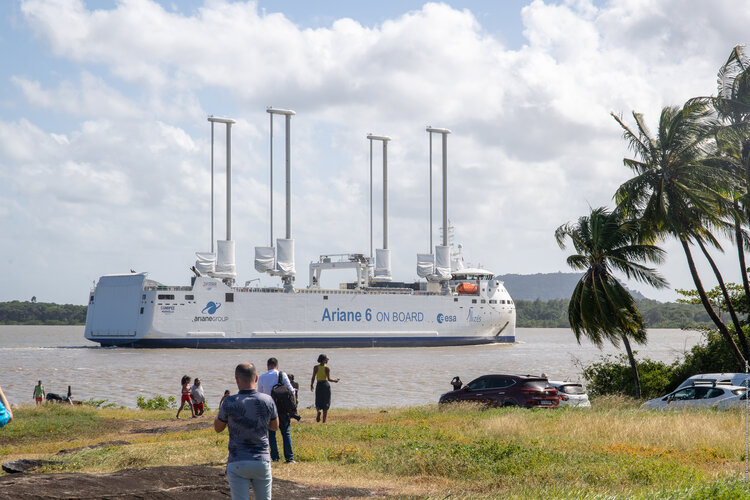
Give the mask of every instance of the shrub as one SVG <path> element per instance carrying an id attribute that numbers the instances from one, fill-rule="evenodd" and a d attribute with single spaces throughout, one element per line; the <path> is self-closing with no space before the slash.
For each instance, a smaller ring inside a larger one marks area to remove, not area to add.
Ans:
<path id="1" fill-rule="evenodd" d="M 165 399 L 162 395 L 158 395 L 147 400 L 142 396 L 138 396 L 137 403 L 138 408 L 145 410 L 163 410 L 176 409 L 177 407 L 176 399 L 173 395 Z"/>
<path id="2" fill-rule="evenodd" d="M 635 388 L 632 370 L 626 355 L 622 354 L 616 357 L 608 356 L 604 357 L 602 361 L 594 363 L 584 368 L 582 374 L 587 383 L 588 392 L 592 396 L 612 395 L 619 394 L 635 397 Z M 669 365 L 648 359 L 637 362 L 641 385 L 641 394 L 644 399 L 649 399 L 664 394 L 671 385 L 676 364 Z"/>

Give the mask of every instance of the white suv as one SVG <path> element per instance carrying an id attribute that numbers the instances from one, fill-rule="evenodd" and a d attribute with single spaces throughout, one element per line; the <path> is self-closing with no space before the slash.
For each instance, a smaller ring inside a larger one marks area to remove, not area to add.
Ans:
<path id="1" fill-rule="evenodd" d="M 722 400 L 743 394 L 747 389 L 746 387 L 731 385 L 717 384 L 714 382 L 709 382 L 695 381 L 692 385 L 680 388 L 665 396 L 650 400 L 643 404 L 643 409 L 667 409 L 690 408 L 711 408 L 716 406 Z"/>
<path id="2" fill-rule="evenodd" d="M 558 390 L 560 400 L 559 404 L 560 406 L 583 407 L 590 407 L 591 405 L 587 394 L 581 383 L 554 381 L 549 381 L 549 384 Z"/>
<path id="3" fill-rule="evenodd" d="M 747 386 L 750 375 L 743 373 L 708 373 L 704 374 L 697 374 L 688 378 L 679 385 L 677 389 L 691 385 L 696 381 L 703 381 L 708 383 L 713 382 L 717 384 L 725 384 L 737 386 Z"/>

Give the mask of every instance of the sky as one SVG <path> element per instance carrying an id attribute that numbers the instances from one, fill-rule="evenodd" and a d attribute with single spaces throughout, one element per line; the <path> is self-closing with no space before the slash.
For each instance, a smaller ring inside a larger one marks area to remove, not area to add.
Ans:
<path id="1" fill-rule="evenodd" d="M 153 280 L 170 285 L 188 285 L 196 252 L 211 250 L 211 139 L 208 115 L 232 117 L 231 235 L 236 244 L 238 282 L 279 283 L 253 270 L 254 247 L 270 245 L 268 106 L 291 109 L 292 226 L 298 286 L 308 285 L 307 265 L 323 254 L 370 253 L 369 134 L 388 135 L 388 240 L 395 280 L 416 280 L 416 254 L 430 252 L 429 139 L 425 126 L 448 128 L 448 217 L 466 262 L 503 273 L 571 272 L 553 234 L 556 228 L 600 206 L 613 206 L 613 192 L 631 175 L 621 160 L 630 154 L 611 111 L 628 119 L 637 110 L 653 128 L 663 106 L 680 105 L 693 96 L 716 94 L 716 74 L 734 46 L 746 42 L 750 5 L 733 1 L 661 0 L 535 0 L 422 2 L 407 0 L 374 2 L 298 1 L 14 0 L 0 5 L 0 299 L 85 304 L 92 284 L 100 275 L 145 270 Z M 668 259 L 659 268 L 671 287 L 661 292 L 631 281 L 626 285 L 660 301 L 675 299 L 674 288 L 693 288 L 680 246 L 665 240 Z M 225 130 L 218 124 L 215 133 L 214 240 L 226 238 Z M 284 119 L 274 121 L 274 238 L 284 236 Z M 373 156 L 373 246 L 382 247 L 382 149 L 376 144 Z M 442 210 L 440 137 L 433 137 L 433 243 L 438 243 Z M 717 256 L 727 282 L 740 280 L 732 248 Z M 342 270 L 334 282 L 355 279 Z"/>

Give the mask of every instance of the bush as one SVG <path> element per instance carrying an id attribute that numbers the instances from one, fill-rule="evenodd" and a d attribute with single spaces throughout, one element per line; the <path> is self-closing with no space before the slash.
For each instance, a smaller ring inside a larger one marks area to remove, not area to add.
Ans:
<path id="1" fill-rule="evenodd" d="M 176 409 L 177 407 L 176 399 L 173 395 L 165 399 L 162 395 L 158 395 L 155 397 L 147 400 L 142 396 L 138 396 L 137 403 L 138 408 L 145 410 L 163 410 Z"/>
<path id="2" fill-rule="evenodd" d="M 684 361 L 676 367 L 674 383 L 674 387 L 687 378 L 692 375 L 700 373 L 716 373 L 744 371 L 744 367 L 738 367 L 737 362 L 728 347 L 726 342 L 717 331 L 712 330 L 705 332 L 705 339 L 704 343 L 694 346 L 686 356 Z"/>
<path id="3" fill-rule="evenodd" d="M 607 395 L 618 395 L 635 396 L 635 386 L 631 367 L 626 355 L 622 354 L 616 357 L 610 356 L 604 357 L 602 361 L 594 363 L 584 368 L 582 374 L 587 383 L 588 392 L 593 397 Z M 647 360 L 637 361 L 641 387 L 641 394 L 643 399 L 650 399 L 664 394 L 671 385 L 676 364 L 667 365 L 662 362 Z"/>

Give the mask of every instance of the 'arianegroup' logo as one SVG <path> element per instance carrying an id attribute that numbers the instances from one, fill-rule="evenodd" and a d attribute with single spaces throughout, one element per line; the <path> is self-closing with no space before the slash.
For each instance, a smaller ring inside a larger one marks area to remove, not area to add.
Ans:
<path id="1" fill-rule="evenodd" d="M 200 313 L 206 313 L 212 315 L 216 313 L 217 310 L 221 307 L 221 303 L 216 303 L 210 300 Z"/>

